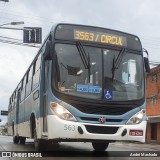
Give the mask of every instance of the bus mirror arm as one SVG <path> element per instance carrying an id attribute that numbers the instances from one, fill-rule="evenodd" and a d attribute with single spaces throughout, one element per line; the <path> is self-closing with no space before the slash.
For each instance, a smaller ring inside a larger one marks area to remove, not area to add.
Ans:
<path id="1" fill-rule="evenodd" d="M 51 41 L 49 40 L 47 40 L 45 48 L 44 55 L 43 53 L 44 60 L 52 60 L 51 47 Z"/>
<path id="2" fill-rule="evenodd" d="M 149 73 L 150 72 L 150 68 L 149 61 L 147 57 L 144 57 L 144 63 L 146 72 Z"/>
<path id="3" fill-rule="evenodd" d="M 143 52 L 147 54 L 147 57 L 144 57 L 144 64 L 146 72 L 149 73 L 150 71 L 149 58 L 148 59 L 149 54 L 147 50 L 143 48 Z"/>

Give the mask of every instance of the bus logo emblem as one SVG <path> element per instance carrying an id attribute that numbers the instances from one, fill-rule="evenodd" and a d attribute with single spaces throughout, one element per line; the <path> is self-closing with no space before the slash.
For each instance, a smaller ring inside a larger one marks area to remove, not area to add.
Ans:
<path id="1" fill-rule="evenodd" d="M 106 121 L 107 120 L 103 117 L 102 117 L 98 120 L 102 123 L 105 123 Z"/>

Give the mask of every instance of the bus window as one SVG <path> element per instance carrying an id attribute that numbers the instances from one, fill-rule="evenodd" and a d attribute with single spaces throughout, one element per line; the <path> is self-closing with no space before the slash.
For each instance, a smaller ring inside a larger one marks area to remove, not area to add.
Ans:
<path id="1" fill-rule="evenodd" d="M 22 90 L 23 88 L 24 90 L 26 83 L 26 75 L 23 80 Z"/>
<path id="2" fill-rule="evenodd" d="M 15 108 L 16 100 L 16 89 L 13 95 L 13 108 Z"/>
<path id="3" fill-rule="evenodd" d="M 41 60 L 41 56 L 40 54 L 34 64 L 33 71 L 33 79 L 32 90 L 33 90 L 38 87 L 39 83 L 40 67 Z"/>
<path id="4" fill-rule="evenodd" d="M 32 66 L 29 71 L 28 76 L 28 81 L 26 85 L 26 98 L 31 92 L 32 78 L 33 68 L 33 66 Z"/>
<path id="5" fill-rule="evenodd" d="M 17 89 L 20 90 L 18 89 L 22 88 L 22 81 L 21 81 L 18 86 Z"/>
<path id="6" fill-rule="evenodd" d="M 11 97 L 9 100 L 8 112 L 12 111 L 11 110 Z"/>
<path id="7" fill-rule="evenodd" d="M 27 71 L 26 78 L 26 85 L 28 82 L 28 73 Z"/>
<path id="8" fill-rule="evenodd" d="M 23 82 L 21 94 L 21 101 L 23 101 L 25 96 L 25 91 L 26 79 L 26 75 L 23 80 Z"/>
<path id="9" fill-rule="evenodd" d="M 11 96 L 11 110 L 12 112 L 12 108 L 13 96 Z"/>
<path id="10" fill-rule="evenodd" d="M 33 71 L 33 66 L 31 66 L 28 77 L 28 81 L 31 80 Z"/>
<path id="11" fill-rule="evenodd" d="M 35 72 L 40 68 L 41 59 L 41 55 L 39 55 L 37 61 L 36 60 Z"/>

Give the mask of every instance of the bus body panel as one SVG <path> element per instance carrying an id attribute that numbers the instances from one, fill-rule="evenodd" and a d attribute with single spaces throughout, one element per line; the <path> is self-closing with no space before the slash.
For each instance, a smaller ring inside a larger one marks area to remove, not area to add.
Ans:
<path id="1" fill-rule="evenodd" d="M 48 129 L 49 127 L 48 134 L 48 139 L 57 139 L 60 141 L 66 140 L 66 141 L 79 140 L 92 140 L 90 141 L 97 140 L 115 140 L 136 141 L 145 142 L 145 136 L 144 136 L 146 132 L 146 127 L 145 127 L 147 122 L 145 121 L 141 122 L 140 124 L 134 125 L 112 125 L 92 124 L 88 123 L 72 122 L 62 120 L 56 116 L 54 115 L 50 115 L 47 117 L 48 123 Z M 89 133 L 86 129 L 86 125 L 94 126 L 113 127 L 118 127 L 118 131 L 114 134 L 105 134 Z M 129 130 L 139 130 L 143 131 L 143 136 L 130 136 L 129 134 Z M 84 133 L 82 134 L 81 135 L 78 131 L 78 127 L 81 127 Z M 125 136 L 122 136 L 122 133 L 124 129 L 127 129 L 127 132 Z"/>

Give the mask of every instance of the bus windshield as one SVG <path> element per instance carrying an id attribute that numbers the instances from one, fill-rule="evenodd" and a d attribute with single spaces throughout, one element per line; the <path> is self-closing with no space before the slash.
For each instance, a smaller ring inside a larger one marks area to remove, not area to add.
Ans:
<path id="1" fill-rule="evenodd" d="M 107 101 L 118 101 L 137 100 L 143 98 L 144 94 L 144 87 L 143 70 L 142 55 L 137 54 L 125 51 L 121 52 L 123 51 L 90 46 L 82 46 L 70 44 L 65 44 L 55 43 L 56 59 L 56 70 L 57 82 L 56 86 L 59 91 L 66 94 L 80 97 L 85 98 L 101 100 L 103 99 Z"/>

